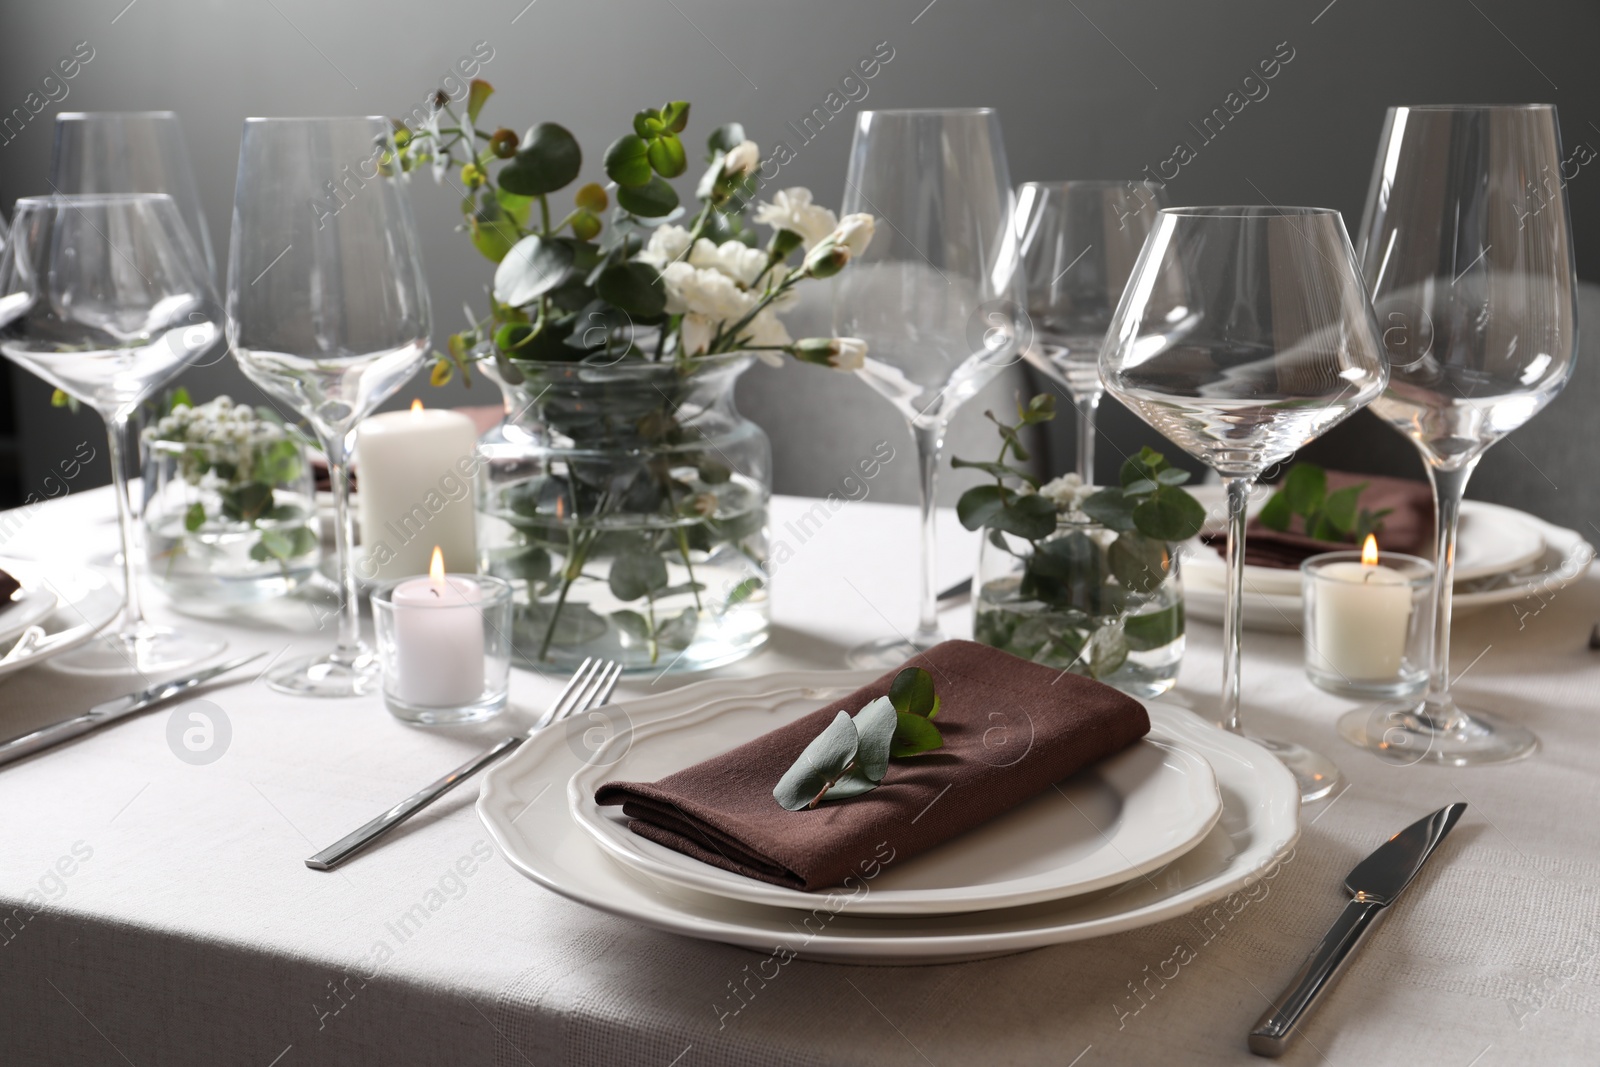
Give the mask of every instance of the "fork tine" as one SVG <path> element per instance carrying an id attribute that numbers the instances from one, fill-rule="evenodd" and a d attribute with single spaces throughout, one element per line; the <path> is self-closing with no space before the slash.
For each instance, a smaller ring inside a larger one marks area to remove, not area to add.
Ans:
<path id="1" fill-rule="evenodd" d="M 535 729 L 542 729 L 569 713 L 570 709 L 564 708 L 571 696 L 580 691 L 604 661 L 598 661 L 593 657 L 587 657 L 573 674 L 562 691 L 536 723 Z"/>
<path id="2" fill-rule="evenodd" d="M 597 707 L 605 705 L 609 700 L 622 672 L 622 665 L 613 660 L 610 664 L 611 671 L 610 676 L 603 684 L 591 707 Z"/>
<path id="3" fill-rule="evenodd" d="M 608 660 L 598 660 L 596 666 L 596 670 L 581 691 L 564 711 L 553 721 L 561 721 L 596 705 L 596 697 L 605 683 L 606 677 L 614 666 L 620 671 L 620 665 Z"/>

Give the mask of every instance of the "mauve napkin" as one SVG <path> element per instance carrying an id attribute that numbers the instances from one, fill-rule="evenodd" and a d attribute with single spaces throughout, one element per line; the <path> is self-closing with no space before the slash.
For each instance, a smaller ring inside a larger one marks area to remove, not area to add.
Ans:
<path id="1" fill-rule="evenodd" d="M 1139 702 L 1097 681 L 1029 662 L 993 648 L 966 641 L 948 641 L 906 662 L 930 671 L 941 703 L 935 722 L 943 734 L 944 748 L 928 754 L 891 761 L 882 785 L 861 797 L 796 812 L 784 811 L 771 794 L 780 777 L 841 709 L 853 714 L 873 699 L 886 695 L 898 668 L 848 696 L 743 745 L 652 783 L 609 782 L 596 791 L 599 804 L 622 804 L 633 832 L 707 863 L 765 882 L 806 890 L 838 885 L 870 861 L 885 859 L 878 849 L 886 843 L 896 861 L 914 856 L 1011 809 L 1074 772 L 1123 749 L 1149 732 L 1149 718 Z"/>
<path id="2" fill-rule="evenodd" d="M 1366 482 L 1369 486 L 1360 494 L 1358 506 L 1374 513 L 1385 508 L 1393 510 L 1381 520 L 1382 528 L 1376 533 L 1382 550 L 1431 558 L 1433 551 L 1433 494 L 1428 483 L 1373 475 L 1354 474 L 1329 470 L 1327 474 L 1327 491 L 1333 492 L 1346 486 Z M 1265 527 L 1255 518 L 1248 523 L 1246 541 L 1246 564 L 1286 569 L 1296 569 L 1305 559 L 1317 554 L 1361 547 L 1347 542 L 1330 542 L 1305 536 L 1303 518 L 1292 516 L 1290 530 L 1281 532 Z M 1205 534 L 1202 539 L 1223 555 L 1226 550 L 1225 533 Z"/>

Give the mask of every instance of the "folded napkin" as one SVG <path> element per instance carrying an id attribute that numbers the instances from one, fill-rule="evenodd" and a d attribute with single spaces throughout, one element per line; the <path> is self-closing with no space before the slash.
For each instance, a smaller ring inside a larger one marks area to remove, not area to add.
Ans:
<path id="1" fill-rule="evenodd" d="M 1380 476 L 1331 471 L 1326 474 L 1329 493 L 1354 484 L 1369 483 L 1359 497 L 1358 506 L 1374 513 L 1389 507 L 1377 536 L 1382 550 L 1430 558 L 1433 554 L 1433 493 L 1428 483 Z M 1324 541 L 1306 536 L 1302 516 L 1292 516 L 1290 529 L 1282 532 L 1266 527 L 1253 517 L 1247 525 L 1246 564 L 1286 569 L 1298 568 L 1304 560 L 1319 553 L 1360 548 L 1349 542 Z M 1202 534 L 1202 540 L 1224 555 L 1226 551 L 1226 532 Z"/>
<path id="2" fill-rule="evenodd" d="M 898 669 L 845 697 L 761 737 L 653 783 L 608 782 L 596 791 L 600 805 L 621 804 L 633 832 L 707 863 L 768 883 L 808 890 L 837 885 L 888 855 L 900 862 L 1004 813 L 1069 775 L 1128 746 L 1149 732 L 1149 718 L 1139 702 L 1099 682 L 1030 662 L 969 641 L 948 641 L 906 662 L 930 671 L 941 704 L 935 720 L 945 745 L 932 753 L 890 761 L 883 784 L 865 795 L 796 812 L 784 810 L 772 796 L 774 786 L 812 740 L 843 710 L 853 715 L 872 700 L 886 695 Z"/>
<path id="3" fill-rule="evenodd" d="M 4 570 L 0 570 L 0 612 L 11 606 L 13 597 L 21 588 L 20 583 L 16 578 Z"/>

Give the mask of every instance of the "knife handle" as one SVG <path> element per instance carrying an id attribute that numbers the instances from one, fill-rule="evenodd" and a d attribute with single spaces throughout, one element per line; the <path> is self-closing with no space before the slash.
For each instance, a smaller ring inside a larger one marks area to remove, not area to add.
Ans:
<path id="1" fill-rule="evenodd" d="M 93 714 L 84 714 L 17 737 L 0 744 L 0 766 L 43 750 L 94 729 L 98 724 Z"/>
<path id="2" fill-rule="evenodd" d="M 1384 904 L 1369 900 L 1351 900 L 1273 1007 L 1263 1014 L 1248 1037 L 1249 1050 L 1258 1055 L 1276 1058 L 1286 1051 L 1291 1034 L 1322 992 L 1336 980 L 1350 960 L 1356 948 L 1384 910 Z"/>

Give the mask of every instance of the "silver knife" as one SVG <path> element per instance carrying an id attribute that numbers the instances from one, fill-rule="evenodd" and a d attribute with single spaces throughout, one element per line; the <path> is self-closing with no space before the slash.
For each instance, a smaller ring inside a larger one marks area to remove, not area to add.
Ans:
<path id="1" fill-rule="evenodd" d="M 0 765 L 14 761 L 168 700 L 209 680 L 260 658 L 266 653 L 258 653 L 252 656 L 237 658 L 184 677 L 163 682 L 95 706 L 83 714 L 0 743 Z"/>
<path id="2" fill-rule="evenodd" d="M 1353 868 L 1346 877 L 1344 885 L 1353 898 L 1274 1005 L 1259 1020 L 1247 1039 L 1251 1053 L 1274 1058 L 1285 1053 L 1291 1035 L 1319 996 L 1336 980 L 1352 957 L 1355 948 L 1407 886 L 1466 810 L 1467 804 L 1457 802 L 1439 810 L 1400 831 Z"/>

